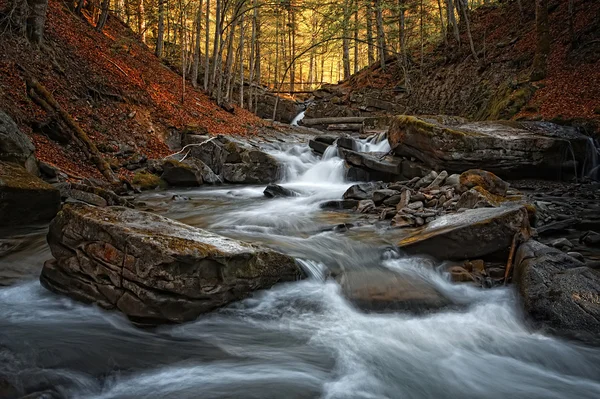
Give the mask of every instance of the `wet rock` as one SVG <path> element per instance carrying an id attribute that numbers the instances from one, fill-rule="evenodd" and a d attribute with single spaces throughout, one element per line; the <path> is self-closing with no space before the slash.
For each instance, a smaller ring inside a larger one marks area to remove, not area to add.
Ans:
<path id="1" fill-rule="evenodd" d="M 225 181 L 232 183 L 257 184 L 271 183 L 280 180 L 282 173 L 282 165 L 272 156 L 262 151 L 253 149 L 243 149 L 237 153 L 231 152 L 226 159 L 227 163 L 223 164 L 222 169 L 222 176 Z"/>
<path id="2" fill-rule="evenodd" d="M 407 189 L 406 189 L 402 191 L 400 200 L 397 205 L 396 208 L 398 210 L 402 209 L 406 207 L 407 207 L 410 202 L 411 198 L 411 191 Z"/>
<path id="3" fill-rule="evenodd" d="M 445 118 L 441 116 L 398 116 L 393 120 L 388 133 L 388 139 L 392 148 L 397 155 L 417 158 L 432 169 L 445 170 L 451 173 L 458 173 L 473 168 L 482 168 L 503 177 L 519 178 L 526 177 L 556 178 L 575 169 L 565 164 L 564 154 L 573 153 L 578 164 L 582 165 L 585 161 L 588 138 L 572 128 L 545 122 L 486 121 L 478 122 L 468 122 L 454 118 Z"/>
<path id="4" fill-rule="evenodd" d="M 398 212 L 392 219 L 390 226 L 398 228 L 411 227 L 415 226 L 416 222 L 414 218 L 402 212 Z"/>
<path id="5" fill-rule="evenodd" d="M 424 205 L 422 201 L 414 201 L 416 202 L 411 202 L 408 206 L 409 209 L 417 210 L 418 209 L 422 209 Z"/>
<path id="6" fill-rule="evenodd" d="M 389 206 L 395 206 L 399 203 L 402 198 L 401 194 L 396 194 L 386 198 L 383 202 L 383 204 Z"/>
<path id="7" fill-rule="evenodd" d="M 437 175 L 433 181 L 433 182 L 430 183 L 428 187 L 429 188 L 439 187 L 443 185 L 445 181 L 448 176 L 448 174 L 446 171 L 442 171 Z"/>
<path id="8" fill-rule="evenodd" d="M 369 183 L 363 183 L 352 185 L 343 195 L 343 199 L 349 199 L 362 200 L 372 198 L 374 191 L 375 191 L 384 187 L 382 183 L 378 182 L 371 182 Z"/>
<path id="9" fill-rule="evenodd" d="M 416 188 L 426 187 L 433 183 L 438 176 L 437 172 L 432 170 L 430 173 L 420 179 L 415 185 Z"/>
<path id="10" fill-rule="evenodd" d="M 401 160 L 397 158 L 389 156 L 380 157 L 369 153 L 361 153 L 342 148 L 339 148 L 340 157 L 344 159 L 349 165 L 364 170 L 367 180 L 379 180 L 389 182 L 396 181 L 402 176 Z"/>
<path id="11" fill-rule="evenodd" d="M 385 189 L 381 189 L 373 192 L 372 198 L 375 203 L 376 204 L 380 204 L 386 199 L 392 196 L 401 194 L 397 191 L 395 190 Z"/>
<path id="12" fill-rule="evenodd" d="M 475 277 L 466 269 L 460 266 L 451 266 L 447 271 L 450 275 L 451 281 L 456 282 L 472 282 L 476 281 Z"/>
<path id="13" fill-rule="evenodd" d="M 456 205 L 458 209 L 464 208 L 469 209 L 479 208 L 486 207 L 495 207 L 500 205 L 507 200 L 506 199 L 490 193 L 481 187 L 478 186 L 463 193 L 460 197 Z"/>
<path id="14" fill-rule="evenodd" d="M 15 163 L 0 161 L 0 226 L 5 227 L 15 225 L 22 225 L 48 222 L 55 216 L 59 209 L 60 205 L 60 193 L 56 188 L 37 177 L 27 172 L 25 168 Z"/>
<path id="15" fill-rule="evenodd" d="M 167 160 L 163 165 L 163 172 L 160 178 L 172 186 L 177 186 L 190 187 L 199 186 L 203 184 L 202 174 L 200 169 L 194 167 L 188 163 L 184 163 L 174 160 Z M 193 161 L 199 161 L 198 159 Z"/>
<path id="16" fill-rule="evenodd" d="M 599 299 L 600 285 L 600 271 L 585 267 L 583 263 L 564 253 L 535 241 L 531 240 L 519 247 L 515 257 L 515 266 L 513 280 L 518 286 L 519 291 L 523 299 L 523 306 L 535 325 L 560 335 L 600 344 L 600 303 Z"/>
<path id="17" fill-rule="evenodd" d="M 357 208 L 357 212 L 362 213 L 368 213 L 374 211 L 376 207 L 375 204 L 372 200 L 360 200 L 358 203 Z"/>
<path id="18" fill-rule="evenodd" d="M 560 239 L 553 240 L 549 245 L 553 247 L 564 251 L 567 251 L 573 248 L 573 244 L 566 238 L 558 238 Z"/>
<path id="19" fill-rule="evenodd" d="M 97 304 L 107 309 L 118 309 L 137 322 L 154 324 L 186 321 L 235 301 L 248 297 L 256 290 L 269 288 L 277 282 L 297 280 L 305 275 L 291 257 L 263 248 L 224 237 L 153 214 L 120 207 L 99 208 L 81 205 L 66 205 L 51 224 L 47 239 L 54 259 L 45 262 L 40 279 L 45 288 L 84 302 Z"/>
<path id="20" fill-rule="evenodd" d="M 572 257 L 581 262 L 585 262 L 585 258 L 584 257 L 581 253 L 577 252 L 567 252 L 567 256 L 568 255 Z"/>
<path id="21" fill-rule="evenodd" d="M 315 140 L 309 140 L 309 147 L 314 151 L 320 154 L 324 154 L 324 153 L 330 145 L 330 144 L 325 143 L 320 141 Z"/>
<path id="22" fill-rule="evenodd" d="M 434 256 L 440 259 L 454 260 L 478 258 L 502 250 L 508 252 L 514 235 L 520 232 L 528 238 L 530 228 L 526 209 L 522 206 L 516 205 L 497 208 L 483 208 L 465 211 L 461 213 L 442 216 L 398 242 L 398 246 L 408 254 L 424 254 Z"/>
<path id="23" fill-rule="evenodd" d="M 460 183 L 460 175 L 458 174 L 453 174 L 449 176 L 448 176 L 445 181 L 445 185 L 453 187 L 458 187 Z"/>
<path id="24" fill-rule="evenodd" d="M 589 231 L 584 234 L 580 240 L 583 243 L 587 246 L 592 247 L 600 247 L 600 234 L 597 233 L 592 231 Z"/>
<path id="25" fill-rule="evenodd" d="M 62 182 L 53 186 L 60 191 L 60 196 L 64 199 L 72 198 L 78 201 L 88 202 L 93 205 L 106 206 L 113 206 L 117 205 L 119 206 L 134 207 L 126 198 L 121 197 L 110 190 L 95 186 L 78 183 Z M 82 193 L 94 194 L 92 196 L 88 196 Z M 100 199 L 96 198 L 99 197 L 105 201 L 106 205 Z M 72 194 L 74 190 L 76 194 Z"/>
<path id="26" fill-rule="evenodd" d="M 346 136 L 342 136 L 337 139 L 337 143 L 338 147 L 345 149 L 351 150 L 352 151 L 356 151 L 358 147 L 355 141 L 352 137 Z"/>
<path id="27" fill-rule="evenodd" d="M 0 109 L 0 161 L 13 162 L 22 166 L 30 173 L 37 175 L 38 171 L 37 161 L 35 158 L 35 148 L 28 136 L 21 132 L 11 117 Z"/>
<path id="28" fill-rule="evenodd" d="M 372 312 L 404 312 L 419 313 L 438 310 L 451 305 L 451 302 L 426 281 L 417 276 L 396 273 L 383 269 L 370 269 L 366 270 L 355 270 L 347 271 L 338 278 L 342 288 L 343 295 L 355 306 L 362 310 Z"/>
<path id="29" fill-rule="evenodd" d="M 335 200 L 327 201 L 323 203 L 320 204 L 320 208 L 325 209 L 352 209 L 357 207 L 359 202 L 358 200 L 349 199 L 347 200 Z"/>
<path id="30" fill-rule="evenodd" d="M 460 186 L 463 192 L 464 191 L 478 186 L 493 194 L 505 196 L 509 187 L 509 184 L 492 173 L 484 170 L 476 169 L 471 169 L 461 174 L 459 178 Z"/>
<path id="31" fill-rule="evenodd" d="M 281 197 L 293 197 L 298 196 L 298 193 L 295 191 L 281 186 L 276 184 L 269 184 L 265 189 L 263 193 L 266 197 L 270 198 Z"/>

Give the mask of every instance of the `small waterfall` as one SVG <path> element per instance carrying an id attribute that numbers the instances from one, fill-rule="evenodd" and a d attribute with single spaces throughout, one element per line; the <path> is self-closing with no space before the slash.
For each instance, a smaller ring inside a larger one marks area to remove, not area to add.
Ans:
<path id="1" fill-rule="evenodd" d="M 305 114 L 306 111 L 303 111 L 294 117 L 294 118 L 290 124 L 290 125 L 294 126 L 298 126 L 298 122 L 304 118 Z"/>
<path id="2" fill-rule="evenodd" d="M 362 140 L 356 140 L 358 152 L 388 152 L 392 150 L 387 139 L 387 133 L 383 132 L 378 134 L 374 135 Z"/>

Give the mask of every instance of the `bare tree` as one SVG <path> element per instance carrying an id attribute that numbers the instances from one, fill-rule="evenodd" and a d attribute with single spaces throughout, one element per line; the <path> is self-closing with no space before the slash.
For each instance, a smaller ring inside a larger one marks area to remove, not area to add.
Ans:
<path id="1" fill-rule="evenodd" d="M 536 50 L 534 59 L 532 72 L 530 78 L 531 81 L 538 81 L 544 79 L 547 74 L 547 66 L 550 49 L 550 38 L 548 14 L 548 0 L 536 0 L 536 31 L 537 35 L 536 42 Z"/>
<path id="2" fill-rule="evenodd" d="M 101 32 L 102 31 L 107 21 L 109 12 L 110 4 L 110 0 L 102 0 L 101 7 L 101 14 L 99 18 L 96 27 L 96 31 Z"/>
<path id="3" fill-rule="evenodd" d="M 200 46 L 201 36 L 202 14 L 203 1 L 199 0 L 196 16 L 195 24 L 196 24 L 195 34 L 193 62 L 191 81 L 194 88 L 198 87 L 198 79 L 199 67 L 201 55 L 201 44 Z"/>
<path id="4" fill-rule="evenodd" d="M 158 21 L 157 38 L 155 51 L 155 55 L 161 59 L 163 55 L 164 41 L 164 34 L 165 26 L 164 22 L 165 18 L 165 0 L 158 0 Z"/>

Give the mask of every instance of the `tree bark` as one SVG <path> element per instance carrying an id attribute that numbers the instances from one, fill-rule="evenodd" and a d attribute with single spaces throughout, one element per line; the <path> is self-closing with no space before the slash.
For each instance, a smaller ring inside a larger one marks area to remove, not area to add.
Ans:
<path id="1" fill-rule="evenodd" d="M 453 33 L 456 41 L 459 45 L 461 44 L 460 35 L 457 22 L 456 19 L 455 13 L 454 2 L 453 0 L 447 0 L 447 11 L 448 15 L 449 25 L 452 25 L 453 29 Z"/>
<path id="2" fill-rule="evenodd" d="M 354 74 L 358 73 L 359 69 L 359 38 L 358 5 L 358 0 L 354 0 L 354 11 L 353 9 L 354 16 L 354 59 Z"/>
<path id="3" fill-rule="evenodd" d="M 373 37 L 372 14 L 373 14 L 371 1 L 369 0 L 367 1 L 366 18 L 367 37 L 368 53 L 368 62 L 371 66 L 375 61 L 374 48 Z"/>
<path id="4" fill-rule="evenodd" d="M 244 48 L 245 44 L 244 37 L 245 32 L 244 31 L 244 21 L 245 19 L 243 13 L 240 17 L 240 27 L 239 56 L 240 81 L 239 94 L 239 104 L 241 108 L 244 108 L 244 75 L 245 71 L 244 66 Z"/>
<path id="5" fill-rule="evenodd" d="M 198 78 L 200 62 L 201 54 L 201 47 L 200 43 L 201 39 L 202 10 L 203 4 L 202 0 L 199 0 L 199 2 L 196 17 L 195 44 L 194 48 L 193 65 L 191 75 L 191 81 L 194 88 L 198 87 Z"/>
<path id="6" fill-rule="evenodd" d="M 144 4 L 144 0 L 138 0 L 137 5 L 137 17 L 138 33 L 142 42 L 146 44 L 146 30 L 145 17 Z"/>
<path id="7" fill-rule="evenodd" d="M 536 51 L 533 63 L 533 67 L 530 79 L 532 81 L 538 81 L 544 79 L 547 75 L 547 66 L 550 49 L 550 37 L 548 15 L 548 0 L 536 0 L 536 32 L 537 34 Z"/>
<path id="8" fill-rule="evenodd" d="M 163 55 L 164 41 L 164 32 L 165 26 L 164 22 L 165 18 L 165 9 L 164 5 L 166 0 L 158 0 L 158 24 L 157 39 L 155 51 L 155 55 L 161 59 Z"/>
<path id="9" fill-rule="evenodd" d="M 109 12 L 110 4 L 110 0 L 102 0 L 101 7 L 101 14 L 99 18 L 96 26 L 96 30 L 101 33 L 107 21 Z"/>
<path id="10" fill-rule="evenodd" d="M 378 41 L 380 61 L 381 68 L 385 70 L 386 57 L 387 51 L 386 47 L 385 34 L 383 22 L 382 0 L 375 0 L 375 4 L 377 16 L 377 27 Z"/>
<path id="11" fill-rule="evenodd" d="M 203 87 L 205 91 L 208 91 L 209 85 L 210 59 L 210 53 L 209 49 L 210 41 L 210 28 L 209 30 L 210 24 L 210 0 L 206 0 L 205 26 L 205 48 L 204 71 L 204 78 Z"/>
<path id="12" fill-rule="evenodd" d="M 36 45 L 40 45 L 43 39 L 44 33 L 44 29 L 48 4 L 48 0 L 27 0 L 28 9 L 27 26 L 27 32 L 30 42 Z"/>
<path id="13" fill-rule="evenodd" d="M 343 27 L 342 25 L 343 33 L 343 37 L 342 41 L 343 47 L 343 80 L 350 78 L 350 55 L 349 44 L 350 40 L 349 35 L 349 24 L 350 16 L 351 0 L 344 0 L 343 19 Z"/>

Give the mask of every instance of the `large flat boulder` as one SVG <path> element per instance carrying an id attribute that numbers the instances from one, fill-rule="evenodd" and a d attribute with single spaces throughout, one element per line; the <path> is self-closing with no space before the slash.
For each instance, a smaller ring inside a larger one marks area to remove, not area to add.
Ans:
<path id="1" fill-rule="evenodd" d="M 445 215 L 418 229 L 399 241 L 398 246 L 408 254 L 420 254 L 429 255 L 444 260 L 453 260 L 474 259 L 500 251 L 509 249 L 515 234 L 522 233 L 525 237 L 529 236 L 530 227 L 525 206 L 512 204 L 503 207 L 493 208 L 483 208 L 468 210 L 460 213 Z"/>
<path id="2" fill-rule="evenodd" d="M 519 247 L 515 257 L 515 267 L 513 280 L 518 286 L 524 308 L 527 313 L 536 326 L 557 334 L 586 341 L 590 343 L 600 344 L 600 270 L 589 268 L 583 263 L 557 249 L 551 248 L 538 242 L 530 240 Z"/>
<path id="3" fill-rule="evenodd" d="M 122 207 L 100 208 L 82 205 L 66 205 L 51 224 L 47 239 L 54 258 L 45 262 L 40 279 L 43 286 L 54 292 L 66 295 L 84 302 L 97 304 L 103 308 L 120 310 L 134 321 L 153 324 L 190 321 L 202 314 L 250 296 L 254 291 L 269 288 L 279 282 L 303 279 L 304 274 L 291 257 L 274 251 L 224 237 L 153 214 Z"/>
<path id="4" fill-rule="evenodd" d="M 524 177 L 556 178 L 574 174 L 576 169 L 584 164 L 589 139 L 574 129 L 545 122 L 485 121 L 479 122 L 466 122 L 462 119 L 449 117 L 416 117 L 403 115 L 395 118 L 390 127 L 388 139 L 393 150 L 397 155 L 417 158 L 431 168 L 438 170 L 444 169 L 452 173 L 460 173 L 469 169 L 484 169 L 503 177 L 519 178 Z M 575 159 L 577 166 L 572 165 Z"/>
<path id="5" fill-rule="evenodd" d="M 36 176 L 29 173 L 24 167 L 14 163 L 0 161 L 0 226 L 4 227 L 19 224 L 19 225 L 41 223 L 49 222 L 56 214 L 59 210 L 61 198 L 60 191 Z"/>
<path id="6" fill-rule="evenodd" d="M 34 155 L 35 147 L 29 138 L 23 133 L 19 129 L 14 121 L 7 114 L 0 110 L 0 161 L 15 162 L 26 168 L 32 174 L 38 174 L 37 162 Z"/>
<path id="7" fill-rule="evenodd" d="M 350 168 L 359 168 L 363 173 L 348 173 L 348 179 L 356 181 L 364 181 L 379 180 L 389 182 L 396 181 L 401 179 L 402 166 L 401 159 L 388 156 L 384 154 L 370 153 L 364 153 L 358 152 L 344 148 L 338 146 L 338 153 L 350 166 Z"/>

